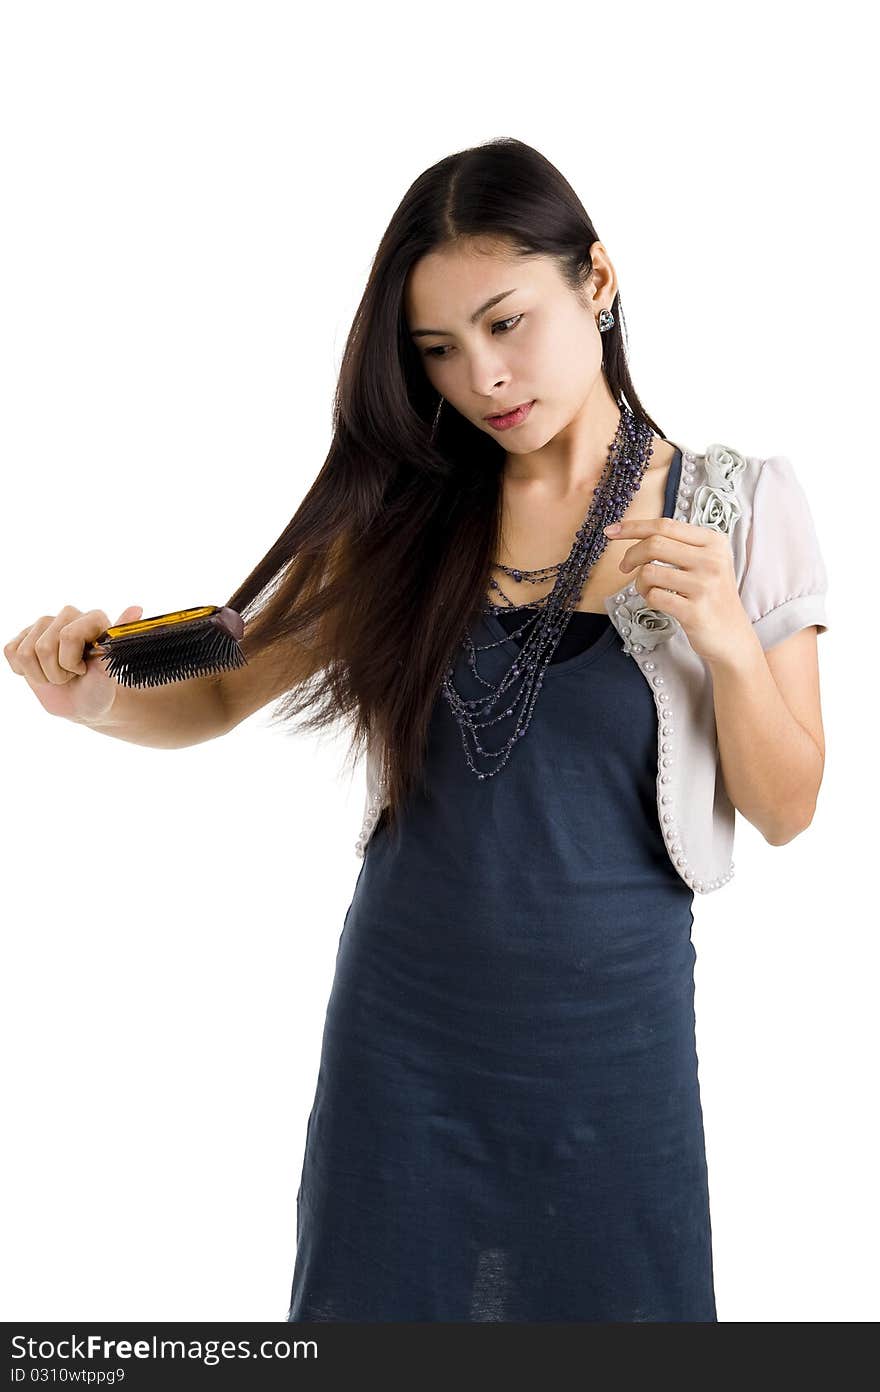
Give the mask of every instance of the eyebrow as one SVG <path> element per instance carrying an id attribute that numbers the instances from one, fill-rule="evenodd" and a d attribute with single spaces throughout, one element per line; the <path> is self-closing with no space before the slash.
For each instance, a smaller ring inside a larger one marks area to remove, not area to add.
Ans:
<path id="1" fill-rule="evenodd" d="M 494 295 L 470 315 L 470 323 L 474 325 L 484 313 L 508 295 L 515 292 L 515 288 Z M 414 338 L 436 334 L 441 335 L 449 335 L 451 331 L 439 329 L 426 329 L 413 329 L 410 335 Z"/>

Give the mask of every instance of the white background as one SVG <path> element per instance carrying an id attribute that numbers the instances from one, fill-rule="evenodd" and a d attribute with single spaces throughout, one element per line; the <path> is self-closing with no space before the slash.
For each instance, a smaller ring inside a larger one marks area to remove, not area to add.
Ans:
<path id="1" fill-rule="evenodd" d="M 138 602 L 146 615 L 225 601 L 285 526 L 327 454 L 332 393 L 347 331 L 379 239 L 405 190 L 421 171 L 449 152 L 504 134 L 527 140 L 555 163 L 578 191 L 618 271 L 636 389 L 669 438 L 699 452 L 715 441 L 750 455 L 788 454 L 810 499 L 830 577 L 829 630 L 819 641 L 828 762 L 818 812 L 806 834 L 777 849 L 739 817 L 733 881 L 695 902 L 698 1049 L 709 1166 L 718 1309 L 720 1321 L 863 1321 L 876 1319 L 876 693 L 868 682 L 875 647 L 877 228 L 869 214 L 877 109 L 866 9 L 856 4 L 604 5 L 295 7 L 293 3 L 26 3 L 4 5 L 0 27 L 2 640 L 67 603 L 117 613 Z M 130 745 L 50 717 L 4 662 L 0 690 L 3 786 L 2 1155 L 2 1320 L 285 1320 L 295 1253 L 295 1200 L 338 939 L 357 876 L 364 770 L 342 776 L 346 740 L 270 731 L 268 708 L 223 739 L 172 753 Z"/>

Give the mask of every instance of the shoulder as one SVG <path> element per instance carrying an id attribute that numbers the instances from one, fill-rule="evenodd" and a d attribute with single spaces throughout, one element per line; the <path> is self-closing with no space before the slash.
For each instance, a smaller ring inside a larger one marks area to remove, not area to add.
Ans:
<path id="1" fill-rule="evenodd" d="M 790 456 L 779 454 L 762 457 L 745 455 L 716 443 L 702 456 L 703 482 L 695 497 L 696 521 L 705 516 L 711 525 L 718 518 L 719 528 L 729 533 L 737 581 L 742 602 L 764 646 L 770 647 L 798 628 L 816 623 L 819 633 L 827 630 L 825 600 L 827 577 L 816 520 L 804 486 Z"/>
<path id="2" fill-rule="evenodd" d="M 743 579 L 751 564 L 762 564 L 773 537 L 784 529 L 793 530 L 802 540 L 814 537 L 813 521 L 806 494 L 790 457 L 785 455 L 759 456 L 742 453 L 726 445 L 715 443 L 696 459 L 690 515 L 691 522 L 725 533 L 730 539 L 738 579 Z"/>
<path id="3" fill-rule="evenodd" d="M 797 628 L 815 623 L 820 633 L 828 629 L 825 602 L 827 575 L 815 519 L 807 494 L 791 458 L 786 455 L 754 456 L 720 443 L 712 443 L 703 453 L 685 452 L 686 467 L 675 515 L 725 534 L 729 539 L 740 598 L 764 646 L 769 647 Z"/>

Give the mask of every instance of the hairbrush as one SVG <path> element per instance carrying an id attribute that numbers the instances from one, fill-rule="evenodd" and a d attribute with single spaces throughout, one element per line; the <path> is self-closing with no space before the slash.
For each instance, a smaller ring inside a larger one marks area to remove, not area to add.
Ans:
<path id="1" fill-rule="evenodd" d="M 205 606 L 146 618 L 108 628 L 84 648 L 84 658 L 95 653 L 106 659 L 106 672 L 125 687 L 150 687 L 238 668 L 248 664 L 239 642 L 244 633 L 244 621 L 236 611 L 228 607 Z"/>

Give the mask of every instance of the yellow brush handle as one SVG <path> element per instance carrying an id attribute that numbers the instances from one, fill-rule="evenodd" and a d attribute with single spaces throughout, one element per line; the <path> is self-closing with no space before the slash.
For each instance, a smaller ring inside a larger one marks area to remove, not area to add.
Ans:
<path id="1" fill-rule="evenodd" d="M 103 632 L 100 637 L 87 646 L 90 651 L 103 652 L 102 644 L 104 641 L 122 636 L 132 636 L 170 625 L 208 616 L 216 612 L 216 606 L 205 606 L 156 616 L 110 627 Z"/>
<path id="2" fill-rule="evenodd" d="M 150 630 L 163 625 L 191 620 L 212 614 L 215 610 L 215 606 L 203 606 L 203 607 L 184 610 L 118 625 L 108 628 L 101 637 L 114 638 L 124 635 L 132 635 Z"/>

